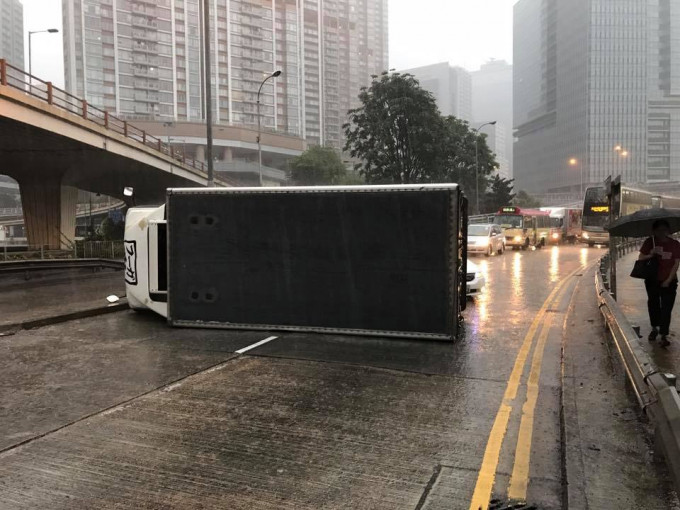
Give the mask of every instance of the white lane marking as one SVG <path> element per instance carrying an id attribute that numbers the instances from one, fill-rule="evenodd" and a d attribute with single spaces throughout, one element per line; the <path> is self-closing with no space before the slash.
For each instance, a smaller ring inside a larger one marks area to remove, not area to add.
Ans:
<path id="1" fill-rule="evenodd" d="M 271 336 L 269 337 L 264 339 L 251 345 L 236 351 L 235 352 L 239 354 L 242 354 L 250 350 L 269 342 L 279 337 L 275 336 Z"/>

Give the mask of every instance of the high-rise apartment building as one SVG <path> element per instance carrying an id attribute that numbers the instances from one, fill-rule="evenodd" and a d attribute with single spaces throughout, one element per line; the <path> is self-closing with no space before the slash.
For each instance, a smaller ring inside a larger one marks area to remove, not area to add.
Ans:
<path id="1" fill-rule="evenodd" d="M 23 19 L 23 6 L 19 0 L 0 0 L 0 58 L 6 59 L 10 64 L 23 69 L 25 64 L 24 61 L 24 42 Z"/>
<path id="2" fill-rule="evenodd" d="M 261 97 L 262 127 L 307 137 L 309 142 L 340 146 L 347 110 L 356 105 L 359 89 L 370 83 L 372 74 L 378 74 L 387 68 L 387 0 L 211 0 L 210 5 L 210 30 L 213 113 L 215 123 L 257 126 L 257 91 L 264 77 L 280 68 L 282 75 L 264 86 Z M 174 121 L 195 121 L 204 118 L 202 0 L 63 0 L 66 89 L 95 104 L 125 117 Z"/>
<path id="3" fill-rule="evenodd" d="M 488 145 L 496 154 L 499 165 L 499 172 L 503 178 L 512 178 L 513 140 L 512 134 L 513 120 L 513 67 L 504 60 L 491 60 L 485 64 L 478 70 L 471 73 L 472 81 L 472 109 L 473 127 L 478 127 L 489 121 L 497 121 L 496 125 L 489 128 L 485 127 L 484 132 L 488 134 Z"/>
<path id="4" fill-rule="evenodd" d="M 443 115 L 452 115 L 467 121 L 472 121 L 472 85 L 470 73 L 463 68 L 452 66 L 447 62 L 434 64 L 405 70 L 399 72 L 413 75 L 424 89 L 432 93 L 436 100 L 438 108 Z"/>
<path id="5" fill-rule="evenodd" d="M 630 183 L 648 183 L 680 180 L 680 4 L 675 0 L 520 0 L 514 7 L 514 121 L 516 141 L 514 156 L 514 172 L 518 188 L 537 192 L 578 190 L 582 168 L 585 183 L 600 183 L 608 176 L 621 174 L 624 181 Z M 568 165 L 573 157 L 579 164 Z"/>

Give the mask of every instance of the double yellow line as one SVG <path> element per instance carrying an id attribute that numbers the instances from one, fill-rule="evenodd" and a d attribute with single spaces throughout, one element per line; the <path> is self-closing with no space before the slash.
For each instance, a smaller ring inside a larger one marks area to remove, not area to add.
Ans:
<path id="1" fill-rule="evenodd" d="M 524 339 L 517 356 L 504 393 L 503 399 L 496 416 L 489 437 L 470 506 L 470 510 L 488 509 L 502 447 L 517 394 L 530 351 L 539 328 L 542 324 L 534 352 L 527 384 L 527 395 L 523 408 L 508 495 L 512 499 L 526 501 L 535 408 L 539 391 L 539 382 L 544 350 L 552 323 L 552 316 L 546 312 L 552 306 L 559 302 L 568 288 L 567 284 L 574 275 L 583 270 L 581 266 L 558 283 L 543 304 L 533 321 Z"/>

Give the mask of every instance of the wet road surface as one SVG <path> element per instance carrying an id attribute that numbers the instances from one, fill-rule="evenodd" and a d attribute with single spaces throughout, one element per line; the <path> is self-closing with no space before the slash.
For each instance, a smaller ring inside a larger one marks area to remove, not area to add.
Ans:
<path id="1" fill-rule="evenodd" d="M 60 278 L 53 275 L 46 275 L 42 279 L 36 274 L 28 274 L 34 278 L 26 281 L 23 277 L 3 278 L 0 282 L 0 329 L 25 322 L 48 318 L 58 315 L 78 312 L 107 305 L 106 297 L 113 294 L 125 296 L 125 287 L 121 271 L 106 271 L 94 273 L 90 270 L 81 274 L 77 279 L 72 277 Z"/>
<path id="2" fill-rule="evenodd" d="M 580 247 L 557 247 L 531 252 L 508 252 L 503 256 L 475 259 L 487 279 L 487 288 L 465 311 L 465 335 L 456 344 L 303 334 L 171 329 L 156 315 L 125 312 L 27 331 L 0 340 L 0 508 L 30 508 L 457 509 L 485 507 L 491 497 L 525 500 L 545 508 L 672 508 L 677 503 L 663 468 L 651 458 L 645 432 L 604 339 L 595 302 L 592 263 L 604 252 Z M 241 354 L 237 352 L 272 336 L 276 337 Z"/>

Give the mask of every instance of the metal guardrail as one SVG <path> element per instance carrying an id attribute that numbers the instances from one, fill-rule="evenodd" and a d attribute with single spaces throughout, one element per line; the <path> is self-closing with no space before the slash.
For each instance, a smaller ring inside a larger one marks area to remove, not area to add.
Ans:
<path id="1" fill-rule="evenodd" d="M 61 109 L 137 142 L 155 150 L 183 164 L 203 172 L 207 172 L 207 166 L 202 162 L 191 158 L 187 158 L 181 150 L 144 131 L 113 115 L 90 104 L 85 100 L 77 97 L 55 86 L 50 82 L 41 80 L 10 64 L 4 59 L 0 59 L 0 85 L 8 86 L 21 91 L 50 105 Z"/>
<path id="2" fill-rule="evenodd" d="M 116 241 L 75 241 L 70 249 L 52 250 L 45 246 L 12 245 L 9 241 L 0 243 L 0 261 L 17 261 L 66 260 L 99 259 L 124 260 L 124 244 L 122 240 Z"/>
<path id="3" fill-rule="evenodd" d="M 672 374 L 661 374 L 640 344 L 638 335 L 606 287 L 602 269 L 608 262 L 601 260 L 600 271 L 596 271 L 596 288 L 600 310 L 605 320 L 639 404 L 654 426 L 656 447 L 662 451 L 672 475 L 676 490 L 680 491 L 680 397 L 676 388 L 676 377 Z M 633 241 L 628 248 L 637 245 L 638 241 Z"/>
<path id="4" fill-rule="evenodd" d="M 0 276 L 4 274 L 21 273 L 27 273 L 41 271 L 48 271 L 72 269 L 109 269 L 120 270 L 124 269 L 124 261 L 96 258 L 89 259 L 64 259 L 42 260 L 28 260 L 0 262 Z"/>
<path id="5" fill-rule="evenodd" d="M 74 248 L 74 253 L 76 258 L 103 258 L 120 260 L 124 260 L 124 244 L 122 240 L 118 241 L 90 241 L 76 242 Z"/>
<path id="6" fill-rule="evenodd" d="M 633 251 L 638 251 L 644 240 L 639 238 L 629 240 L 625 240 L 619 243 L 614 246 L 615 254 L 615 260 L 617 261 L 625 255 Z M 600 271 L 602 274 L 603 282 L 607 290 L 611 292 L 610 279 L 611 272 L 610 271 L 611 257 L 609 252 L 600 259 Z M 610 244 L 610 252 L 612 248 Z"/>

